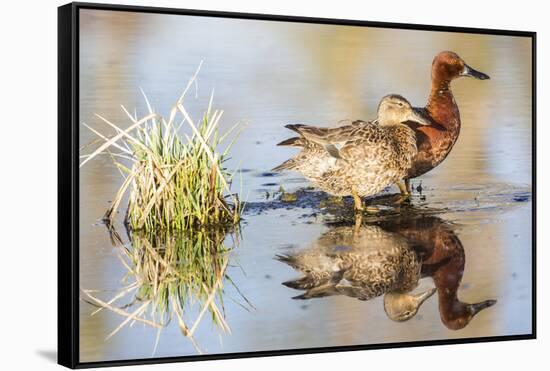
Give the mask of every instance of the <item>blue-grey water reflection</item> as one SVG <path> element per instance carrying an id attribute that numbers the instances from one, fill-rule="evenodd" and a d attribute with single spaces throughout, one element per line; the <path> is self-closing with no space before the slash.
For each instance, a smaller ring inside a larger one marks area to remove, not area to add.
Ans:
<path id="1" fill-rule="evenodd" d="M 215 90 L 214 106 L 223 109 L 222 131 L 241 121 L 246 127 L 235 145 L 228 167 L 248 170 L 242 172 L 243 195 L 254 205 L 265 201 L 266 192 L 275 193 L 282 184 L 289 192 L 309 185 L 295 173 L 267 177 L 261 175 L 293 154 L 295 150 L 274 146 L 290 134 L 282 126 L 292 121 L 330 126 L 342 119 L 373 118 L 379 98 L 390 92 L 405 95 L 414 105 L 423 106 L 428 95 L 430 67 L 433 56 L 441 50 L 454 50 L 471 65 L 492 76 L 488 81 L 462 79 L 452 83 L 463 124 L 459 141 L 445 162 L 422 178 L 423 195 L 415 194 L 413 205 L 440 209 L 436 216 L 459 240 L 465 260 L 463 276 L 457 288 L 458 298 L 468 304 L 496 298 L 497 304 L 482 311 L 464 329 L 451 330 L 442 319 L 437 294 L 425 302 L 415 317 L 405 322 L 393 322 L 384 313 L 382 295 L 363 302 L 340 294 L 306 301 L 290 299 L 298 293 L 280 283 L 296 278 L 299 273 L 274 258 L 277 254 L 295 253 L 309 248 L 332 227 L 308 208 L 270 208 L 247 214 L 238 248 L 231 253 L 228 274 L 255 309 L 243 309 L 241 296 L 233 286 L 225 285 L 225 314 L 232 333 L 224 336 L 207 320 L 198 327 L 195 339 L 205 352 L 219 353 L 518 334 L 531 333 L 531 109 L 531 74 L 530 39 L 513 37 L 253 21 L 83 10 L 81 14 L 80 57 L 80 120 L 103 132 L 112 131 L 93 116 L 96 112 L 122 125 L 128 122 L 119 105 L 146 111 L 138 88 L 144 88 L 158 112 L 167 113 L 202 59 L 203 64 L 194 98 L 187 99 L 187 109 L 198 118 L 207 104 L 211 90 Z M 104 227 L 95 224 L 105 211 L 123 179 L 108 156 L 96 158 L 81 169 L 80 202 L 80 285 L 85 289 L 119 290 L 125 271 Z M 127 327 L 106 342 L 105 338 L 124 318 L 106 311 L 90 316 L 96 307 L 80 302 L 80 350 L 81 362 L 151 357 L 158 331 L 139 323 Z M 197 354 L 194 346 L 183 337 L 175 321 L 161 333 L 155 357 Z M 421 291 L 434 286 L 434 278 L 425 273 L 415 289 Z M 81 146 L 96 138 L 92 132 L 81 128 Z M 387 233 L 404 234 L 391 225 L 385 226 Z"/>

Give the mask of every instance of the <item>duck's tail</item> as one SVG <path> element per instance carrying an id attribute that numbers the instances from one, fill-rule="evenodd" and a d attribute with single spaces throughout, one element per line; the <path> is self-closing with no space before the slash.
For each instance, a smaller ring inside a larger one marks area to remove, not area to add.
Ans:
<path id="1" fill-rule="evenodd" d="M 308 146 L 308 139 L 303 135 L 302 130 L 310 128 L 309 126 L 301 124 L 289 124 L 284 127 L 300 134 L 300 137 L 295 137 L 289 138 L 277 144 L 279 146 L 286 146 L 301 147 L 303 148 Z M 272 171 L 276 171 L 291 170 L 296 168 L 298 164 L 295 159 L 289 159 L 278 166 L 272 169 Z"/>
<path id="2" fill-rule="evenodd" d="M 292 158 L 275 167 L 270 171 L 276 172 L 280 172 L 286 170 L 292 170 L 296 168 L 298 164 L 297 163 L 295 159 Z"/>
<path id="3" fill-rule="evenodd" d="M 301 266 L 298 261 L 297 257 L 293 255 L 283 254 L 275 254 L 275 259 L 281 262 L 283 262 L 296 269 L 297 269 Z"/>
<path id="4" fill-rule="evenodd" d="M 305 127 L 309 125 L 299 124 L 288 124 L 284 127 L 290 130 L 294 131 L 298 133 L 300 133 L 300 129 Z"/>
<path id="5" fill-rule="evenodd" d="M 302 255 L 276 254 L 275 259 L 284 263 L 297 270 L 303 271 L 309 267 L 309 265 L 307 262 L 307 258 Z M 300 280 L 296 280 L 296 282 L 302 282 L 307 280 L 305 277 Z M 285 285 L 287 284 L 283 283 Z M 304 288 L 306 287 L 301 287 Z"/>
<path id="6" fill-rule="evenodd" d="M 302 137 L 293 137 L 288 139 L 287 139 L 277 144 L 277 146 L 285 146 L 304 147 L 307 143 L 307 141 Z"/>
<path id="7" fill-rule="evenodd" d="M 301 131 L 302 128 L 306 128 L 308 126 L 301 124 L 289 124 L 284 127 L 286 128 L 293 131 L 301 135 L 298 137 L 293 137 L 285 140 L 277 144 L 279 146 L 286 146 L 305 147 L 307 144 L 307 139 L 306 139 Z"/>
<path id="8" fill-rule="evenodd" d="M 301 135 L 300 136 L 308 141 L 312 141 L 316 142 L 318 141 L 325 142 L 325 137 L 329 132 L 329 128 L 321 128 L 313 126 L 300 124 L 289 124 L 284 127 L 297 133 Z"/>
<path id="9" fill-rule="evenodd" d="M 324 282 L 316 279 L 312 276 L 311 275 L 307 275 L 298 279 L 282 282 L 282 286 L 283 285 L 290 288 L 298 290 L 307 290 L 317 286 L 324 283 Z"/>

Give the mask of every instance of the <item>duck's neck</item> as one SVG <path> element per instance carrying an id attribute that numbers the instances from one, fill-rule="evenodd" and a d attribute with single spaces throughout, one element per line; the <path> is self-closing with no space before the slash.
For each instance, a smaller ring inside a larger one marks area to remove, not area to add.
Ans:
<path id="1" fill-rule="evenodd" d="M 432 80 L 431 90 L 426 107 L 427 112 L 430 116 L 433 119 L 440 125 L 448 129 L 458 129 L 460 125 L 460 117 L 458 109 L 450 87 L 451 81 L 447 79 L 442 79 L 435 77 Z"/>
<path id="2" fill-rule="evenodd" d="M 453 319 L 461 315 L 461 308 L 463 303 L 459 301 L 456 289 L 449 289 L 443 292 L 439 291 L 438 297 L 440 313 L 441 317 L 447 320 Z"/>

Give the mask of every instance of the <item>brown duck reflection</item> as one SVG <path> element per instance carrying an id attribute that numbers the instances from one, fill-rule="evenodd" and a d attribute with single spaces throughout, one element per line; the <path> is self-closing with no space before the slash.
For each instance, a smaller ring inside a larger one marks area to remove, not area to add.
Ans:
<path id="1" fill-rule="evenodd" d="M 495 304 L 496 300 L 487 300 L 476 303 L 465 303 L 460 300 L 457 293 L 460 285 L 465 267 L 465 253 L 462 243 L 449 224 L 436 216 L 424 216 L 419 218 L 405 219 L 382 223 L 381 227 L 388 231 L 394 232 L 406 238 L 409 242 L 422 256 L 422 276 L 428 276 L 432 278 L 438 291 L 439 310 L 441 319 L 446 327 L 453 330 L 457 330 L 466 327 L 477 313 Z"/>
<path id="2" fill-rule="evenodd" d="M 465 264 L 464 248 L 449 224 L 435 216 L 418 216 L 411 218 L 402 218 L 358 226 L 337 226 L 330 229 L 318 238 L 307 250 L 295 254 L 278 255 L 277 259 L 289 265 L 304 275 L 299 279 L 283 282 L 284 286 L 305 291 L 293 299 L 307 299 L 324 297 L 334 295 L 343 295 L 366 301 L 384 294 L 384 309 L 388 317 L 395 321 L 405 321 L 415 316 L 421 306 L 437 289 L 438 295 L 440 316 L 443 323 L 448 329 L 457 330 L 463 328 L 482 310 L 495 304 L 495 299 L 471 304 L 460 301 L 457 292 L 461 282 Z M 412 293 L 422 277 L 431 277 L 436 287 L 417 294 Z"/>

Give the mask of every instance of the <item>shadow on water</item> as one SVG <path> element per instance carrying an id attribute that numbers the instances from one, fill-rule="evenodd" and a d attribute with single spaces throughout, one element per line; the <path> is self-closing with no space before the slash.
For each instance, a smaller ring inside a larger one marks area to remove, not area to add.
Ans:
<path id="1" fill-rule="evenodd" d="M 401 204 L 395 202 L 399 199 L 399 194 L 391 194 L 387 191 L 375 196 L 366 198 L 365 202 L 372 210 L 363 214 L 363 222 L 376 222 L 397 217 L 415 217 L 419 215 L 434 215 L 449 213 L 504 211 L 518 204 L 531 201 L 531 188 L 527 186 L 518 186 L 509 184 L 499 183 L 500 184 L 466 185 L 460 184 L 445 188 L 434 189 L 417 185 L 413 191 L 413 195 L 409 201 Z M 334 197 L 312 187 L 299 188 L 294 192 L 286 192 L 282 186 L 276 191 L 264 191 L 264 201 L 247 202 L 244 213 L 253 216 L 280 209 L 289 210 L 304 209 L 303 218 L 322 216 L 325 223 L 349 222 L 354 220 L 353 201 L 352 197 Z"/>
<path id="2" fill-rule="evenodd" d="M 127 271 L 121 282 L 125 285 L 109 299 L 101 299 L 105 293 L 97 290 L 81 290 L 82 300 L 98 308 L 91 315 L 95 315 L 104 309 L 119 315 L 125 319 L 106 338 L 106 340 L 115 335 L 125 326 L 136 321 L 157 329 L 157 337 L 153 354 L 156 350 L 161 332 L 165 328 L 174 320 L 183 335 L 190 340 L 197 353 L 203 353 L 200 346 L 193 338 L 197 328 L 205 316 L 211 318 L 211 322 L 223 333 L 231 333 L 226 319 L 223 297 L 224 283 L 235 285 L 227 273 L 230 252 L 238 243 L 239 237 L 238 232 L 222 228 L 199 229 L 176 232 L 160 231 L 154 234 L 126 229 L 127 243 L 113 226 L 107 226 L 113 244 L 118 250 L 118 257 Z M 247 305 L 252 306 L 245 297 L 241 295 Z M 232 241 L 232 246 L 227 243 L 228 235 Z"/>
<path id="3" fill-rule="evenodd" d="M 283 285 L 303 292 L 293 298 L 302 300 L 340 295 L 367 301 L 383 295 L 384 311 L 390 319 L 400 322 L 408 320 L 416 315 L 421 305 L 437 291 L 441 321 L 448 329 L 457 330 L 466 327 L 477 313 L 496 304 L 496 300 L 490 299 L 475 303 L 466 303 L 460 300 L 457 293 L 461 283 L 466 263 L 464 248 L 454 229 L 453 224 L 436 215 L 438 210 L 408 205 L 400 207 L 398 211 L 391 209 L 376 216 L 372 215 L 356 218 L 354 222 L 340 213 L 338 222 L 328 223 L 330 229 L 325 232 L 305 250 L 301 252 L 275 256 L 278 260 L 301 272 L 301 278 L 283 282 Z M 413 293 L 422 278 L 431 278 L 435 287 L 419 293 Z M 376 199 L 375 204 L 384 205 L 392 196 L 383 196 Z"/>

